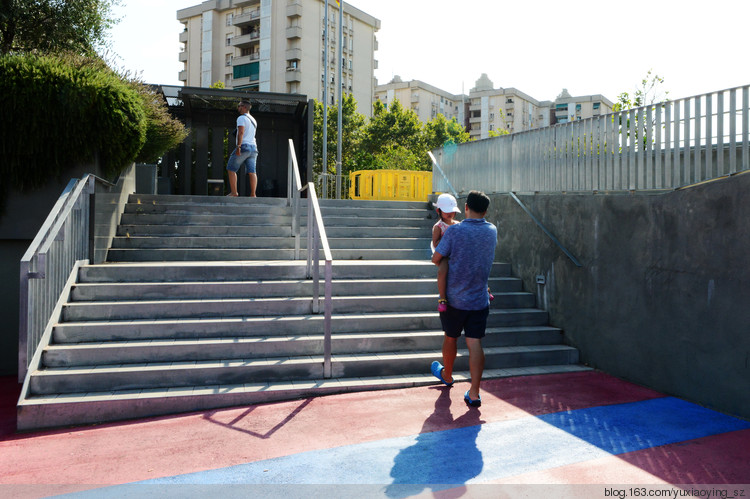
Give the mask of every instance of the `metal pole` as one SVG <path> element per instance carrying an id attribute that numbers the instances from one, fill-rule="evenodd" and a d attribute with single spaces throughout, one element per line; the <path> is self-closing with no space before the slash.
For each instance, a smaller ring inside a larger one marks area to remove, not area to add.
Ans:
<path id="1" fill-rule="evenodd" d="M 343 86 L 342 69 L 344 63 L 343 46 L 343 1 L 339 1 L 339 22 L 338 77 L 338 101 L 337 140 L 336 185 L 336 199 L 341 199 L 342 189 L 342 136 L 342 90 Z"/>
<path id="2" fill-rule="evenodd" d="M 328 68 L 329 64 L 328 59 L 329 37 L 328 34 L 329 30 L 328 21 L 328 0 L 325 0 L 324 25 L 324 76 L 322 100 L 323 100 L 323 112 L 322 165 L 322 174 L 327 174 L 327 114 L 328 80 Z"/>

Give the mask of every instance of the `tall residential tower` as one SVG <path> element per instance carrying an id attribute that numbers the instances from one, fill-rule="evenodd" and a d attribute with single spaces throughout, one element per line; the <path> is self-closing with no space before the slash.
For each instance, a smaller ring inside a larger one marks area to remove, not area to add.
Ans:
<path id="1" fill-rule="evenodd" d="M 177 11 L 177 19 L 186 27 L 179 37 L 184 46 L 179 58 L 185 65 L 179 76 L 186 86 L 207 87 L 219 81 L 230 89 L 248 89 L 266 92 L 301 94 L 322 101 L 327 86 L 329 105 L 338 97 L 337 85 L 341 83 L 343 92 L 353 94 L 361 113 L 371 116 L 375 85 L 374 71 L 378 65 L 373 55 L 377 49 L 376 33 L 380 27 L 380 20 L 344 2 L 343 13 L 342 81 L 338 83 L 339 10 L 336 0 L 329 0 L 329 39 L 328 62 L 324 59 L 325 15 L 325 0 L 207 0 L 198 5 Z M 328 64 L 328 81 L 324 81 L 324 68 Z"/>

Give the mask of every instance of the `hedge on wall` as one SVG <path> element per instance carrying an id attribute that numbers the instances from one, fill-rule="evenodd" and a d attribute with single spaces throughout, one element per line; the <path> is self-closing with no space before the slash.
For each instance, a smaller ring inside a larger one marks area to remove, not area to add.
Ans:
<path id="1" fill-rule="evenodd" d="M 97 157 L 104 176 L 113 177 L 134 160 L 145 143 L 147 126 L 146 114 L 138 90 L 114 72 L 100 59 L 74 56 L 3 55 L 0 59 L 0 107 L 2 114 L 0 121 L 0 178 L 9 182 L 11 187 L 23 190 L 39 186 L 52 176 L 57 177 L 73 166 L 93 162 Z"/>

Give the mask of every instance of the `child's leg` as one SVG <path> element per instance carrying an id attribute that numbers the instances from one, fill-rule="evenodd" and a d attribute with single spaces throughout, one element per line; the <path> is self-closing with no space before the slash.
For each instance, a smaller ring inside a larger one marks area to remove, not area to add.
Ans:
<path id="1" fill-rule="evenodd" d="M 446 298 L 447 279 L 448 267 L 448 259 L 444 258 L 439 262 L 438 268 L 437 279 L 439 296 L 442 300 Z"/>
<path id="2" fill-rule="evenodd" d="M 443 258 L 438 266 L 437 280 L 439 296 L 439 304 L 438 311 L 445 311 L 447 303 L 446 298 L 447 281 L 448 265 L 448 259 Z"/>

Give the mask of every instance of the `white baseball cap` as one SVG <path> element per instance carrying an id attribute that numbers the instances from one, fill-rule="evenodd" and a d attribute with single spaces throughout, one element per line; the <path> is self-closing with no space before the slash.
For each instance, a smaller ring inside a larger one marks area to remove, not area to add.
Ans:
<path id="1" fill-rule="evenodd" d="M 456 198 L 450 194 L 441 194 L 438 198 L 437 203 L 433 205 L 442 211 L 442 212 L 447 213 L 453 212 L 457 213 L 461 213 L 460 209 L 458 208 Z"/>

